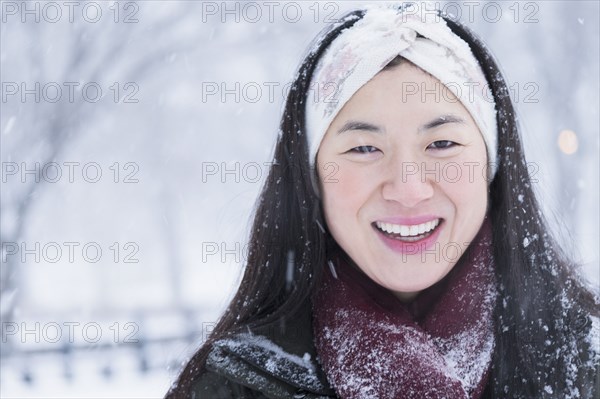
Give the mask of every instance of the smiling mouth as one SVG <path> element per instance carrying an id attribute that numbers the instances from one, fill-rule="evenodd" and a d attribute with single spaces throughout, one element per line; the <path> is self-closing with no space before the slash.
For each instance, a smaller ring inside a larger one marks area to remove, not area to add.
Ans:
<path id="1" fill-rule="evenodd" d="M 416 242 L 431 236 L 439 227 L 442 223 L 443 219 L 439 218 L 428 222 L 416 225 L 403 225 L 388 223 L 377 221 L 372 223 L 373 227 L 377 229 L 379 232 L 392 239 L 404 242 Z"/>

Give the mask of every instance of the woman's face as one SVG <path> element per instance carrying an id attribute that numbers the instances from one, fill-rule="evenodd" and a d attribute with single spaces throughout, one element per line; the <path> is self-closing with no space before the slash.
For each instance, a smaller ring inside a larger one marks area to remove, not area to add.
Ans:
<path id="1" fill-rule="evenodd" d="M 487 209 L 486 148 L 477 126 L 464 106 L 436 79 L 407 61 L 399 66 L 381 72 L 354 94 L 332 122 L 324 137 L 317 155 L 317 165 L 326 222 L 335 240 L 363 272 L 380 285 L 394 291 L 401 300 L 409 301 L 421 291 L 441 280 L 453 267 L 481 227 Z"/>

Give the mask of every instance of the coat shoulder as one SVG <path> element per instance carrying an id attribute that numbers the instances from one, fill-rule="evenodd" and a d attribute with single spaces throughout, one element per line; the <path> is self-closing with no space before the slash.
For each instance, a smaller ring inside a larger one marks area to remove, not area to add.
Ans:
<path id="1" fill-rule="evenodd" d="M 231 337 L 214 342 L 206 362 L 206 373 L 198 381 L 194 390 L 201 397 L 211 397 L 208 393 L 220 398 L 237 397 L 260 398 L 329 398 L 333 397 L 333 392 L 319 374 L 318 365 L 308 354 L 302 358 L 280 347 L 266 337 L 252 334 L 237 334 Z"/>
<path id="2" fill-rule="evenodd" d="M 205 366 L 206 372 L 197 380 L 194 391 L 199 398 L 307 398 L 337 398 L 334 390 L 329 385 L 327 379 L 318 361 L 312 333 L 312 314 L 310 304 L 306 304 L 293 314 L 289 313 L 277 322 L 252 329 L 246 327 L 246 332 L 237 332 L 212 342 Z"/>
<path id="3" fill-rule="evenodd" d="M 218 373 L 210 371 L 205 371 L 196 381 L 192 388 L 191 399 L 211 398 L 212 399 L 229 399 L 242 398 L 246 399 L 255 398 L 260 398 L 265 396 L 257 396 L 257 393 L 241 385 L 229 380 Z"/>

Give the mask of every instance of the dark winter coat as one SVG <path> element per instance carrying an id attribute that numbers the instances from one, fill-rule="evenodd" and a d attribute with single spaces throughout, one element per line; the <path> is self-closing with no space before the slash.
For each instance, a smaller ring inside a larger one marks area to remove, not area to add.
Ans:
<path id="1" fill-rule="evenodd" d="M 298 316 L 284 319 L 279 325 L 253 330 L 251 334 L 239 334 L 232 338 L 220 340 L 214 343 L 206 363 L 206 371 L 194 386 L 193 393 L 195 399 L 281 398 L 336 398 L 335 392 L 330 387 L 323 371 L 316 358 L 316 350 L 313 342 L 312 321 L 310 306 L 305 306 Z"/>
<path id="2" fill-rule="evenodd" d="M 280 326 L 253 330 L 251 334 L 240 334 L 233 338 L 220 340 L 214 343 L 206 364 L 207 370 L 194 385 L 192 399 L 282 398 L 337 398 L 335 392 L 329 385 L 322 369 L 316 359 L 316 350 L 313 342 L 311 309 L 308 305 L 299 316 L 283 320 Z M 489 385 L 481 399 L 489 398 Z"/>
<path id="3" fill-rule="evenodd" d="M 309 306 L 305 306 L 298 316 L 285 318 L 279 325 L 252 330 L 252 334 L 240 334 L 232 338 L 220 340 L 214 343 L 206 364 L 207 372 L 201 375 L 193 389 L 194 399 L 283 398 L 336 398 L 335 393 L 328 383 L 324 373 L 316 359 L 316 350 L 313 342 L 311 310 Z"/>

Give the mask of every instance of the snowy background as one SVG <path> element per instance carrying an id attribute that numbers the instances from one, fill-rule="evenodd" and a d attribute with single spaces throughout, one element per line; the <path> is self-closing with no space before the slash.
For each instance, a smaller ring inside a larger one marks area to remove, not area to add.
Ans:
<path id="1" fill-rule="evenodd" d="M 231 2 L 147 1 L 48 3 L 1 2 L 0 59 L 2 90 L 0 125 L 2 169 L 0 238 L 2 242 L 1 286 L 2 338 L 0 388 L 1 397 L 83 397 L 162 398 L 184 361 L 208 333 L 236 287 L 244 260 L 250 215 L 259 189 L 266 175 L 277 132 L 284 94 L 309 43 L 322 27 L 359 2 Z M 584 265 L 582 271 L 594 286 L 599 285 L 599 88 L 600 64 L 599 3 L 595 1 L 514 2 L 437 2 L 481 34 L 501 63 L 519 111 L 528 161 L 535 165 L 536 186 L 549 219 L 570 253 Z"/>

